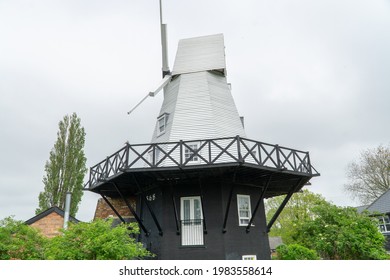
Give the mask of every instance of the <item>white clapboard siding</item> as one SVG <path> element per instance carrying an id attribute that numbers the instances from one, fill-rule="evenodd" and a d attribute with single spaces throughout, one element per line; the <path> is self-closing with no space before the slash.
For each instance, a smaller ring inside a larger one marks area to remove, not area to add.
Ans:
<path id="1" fill-rule="evenodd" d="M 207 72 L 197 72 L 195 73 L 185 74 L 181 75 L 181 81 L 176 103 L 175 113 L 175 117 L 173 120 L 170 139 L 173 141 L 186 140 L 193 140 L 211 138 L 216 138 L 216 133 L 213 118 L 214 118 L 207 78 Z"/>
<path id="2" fill-rule="evenodd" d="M 158 117 L 165 113 L 169 114 L 168 115 L 168 120 L 166 126 L 166 132 L 160 135 L 157 135 L 157 118 L 156 123 L 153 133 L 152 139 L 151 143 L 162 142 L 170 142 L 170 133 L 172 125 L 172 121 L 174 117 L 177 97 L 179 89 L 181 77 L 179 76 L 174 79 L 174 80 L 170 82 L 164 90 L 164 98 L 162 106 L 158 115 Z"/>
<path id="3" fill-rule="evenodd" d="M 180 40 L 179 43 L 172 73 L 174 75 L 210 70 L 218 70 L 225 73 L 226 66 L 225 59 L 224 44 L 223 33 L 214 35 L 192 38 Z"/>
<path id="4" fill-rule="evenodd" d="M 173 72 L 173 78 L 164 90 L 164 100 L 158 117 L 164 114 L 168 116 L 165 133 L 158 135 L 157 130 L 157 120 L 152 139 L 152 143 L 187 141 L 240 136 L 245 138 L 245 132 L 226 79 L 224 46 L 222 33 L 216 35 L 180 40 Z M 237 155 L 237 146 L 235 145 L 228 149 L 230 153 Z M 217 162 L 235 161 L 224 156 Z M 212 154 L 216 155 L 221 151 L 217 148 L 212 148 Z M 171 155 L 179 159 L 179 150 Z M 174 163 L 166 161 L 164 167 Z"/>

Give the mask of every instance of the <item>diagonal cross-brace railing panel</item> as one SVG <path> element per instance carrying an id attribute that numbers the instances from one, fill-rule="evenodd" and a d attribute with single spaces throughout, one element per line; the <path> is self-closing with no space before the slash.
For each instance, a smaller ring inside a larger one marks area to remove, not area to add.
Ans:
<path id="1" fill-rule="evenodd" d="M 269 144 L 236 136 L 223 138 L 172 142 L 141 144 L 128 144 L 104 160 L 90 168 L 88 187 L 91 188 L 103 181 L 124 171 L 134 169 L 146 169 L 169 168 L 176 167 L 180 169 L 188 167 L 207 165 L 208 166 L 228 163 L 243 164 L 245 163 L 261 167 L 274 168 L 278 171 L 287 171 L 296 172 L 301 175 L 310 176 L 319 176 L 318 172 L 311 166 L 310 161 L 309 153 L 276 145 Z"/>

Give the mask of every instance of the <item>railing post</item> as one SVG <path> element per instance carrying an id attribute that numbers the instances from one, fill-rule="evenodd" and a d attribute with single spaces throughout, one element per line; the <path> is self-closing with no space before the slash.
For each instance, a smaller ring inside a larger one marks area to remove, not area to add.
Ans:
<path id="1" fill-rule="evenodd" d="M 125 168 L 127 169 L 129 164 L 130 150 L 130 145 L 127 141 L 126 146 L 126 155 L 125 164 Z"/>
<path id="2" fill-rule="evenodd" d="M 209 160 L 208 164 L 211 164 L 212 158 L 211 152 L 212 154 L 211 147 L 211 140 L 208 140 L 208 146 Z"/>
<path id="3" fill-rule="evenodd" d="M 181 140 L 179 141 L 180 153 L 180 167 L 184 166 L 183 165 L 183 140 Z"/>
<path id="4" fill-rule="evenodd" d="M 239 163 L 243 163 L 243 157 L 242 159 L 241 148 L 240 137 L 238 134 L 236 137 L 237 145 L 238 159 Z"/>
<path id="5" fill-rule="evenodd" d="M 89 176 L 88 187 L 90 190 L 92 179 L 92 168 L 90 168 L 89 171 Z M 96 172 L 95 173 L 96 175 Z"/>
<path id="6" fill-rule="evenodd" d="M 105 174 L 104 173 L 105 177 L 104 179 L 108 178 L 109 177 L 108 174 L 108 170 L 109 158 L 107 155 L 106 159 Z"/>
<path id="7" fill-rule="evenodd" d="M 310 159 L 309 152 L 307 152 L 306 155 L 307 159 L 308 169 L 309 174 L 312 174 L 311 164 Z"/>
<path id="8" fill-rule="evenodd" d="M 279 169 L 281 169 L 280 154 L 280 148 L 278 144 L 275 145 L 276 152 L 277 166 L 275 166 Z"/>
<path id="9" fill-rule="evenodd" d="M 155 167 L 156 167 L 156 144 L 153 144 L 152 147 L 152 166 Z"/>
<path id="10" fill-rule="evenodd" d="M 297 152 L 295 151 L 293 151 L 293 155 L 294 167 L 294 171 L 299 171 L 298 168 L 296 160 L 297 154 L 296 156 Z"/>

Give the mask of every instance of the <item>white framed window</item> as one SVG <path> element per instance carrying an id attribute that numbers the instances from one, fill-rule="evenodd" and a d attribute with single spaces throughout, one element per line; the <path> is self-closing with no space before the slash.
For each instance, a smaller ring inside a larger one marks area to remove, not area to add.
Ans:
<path id="1" fill-rule="evenodd" d="M 239 226 L 246 226 L 248 225 L 251 218 L 251 209 L 250 196 L 248 195 L 242 195 L 238 194 L 237 197 L 238 214 L 239 222 Z"/>
<path id="2" fill-rule="evenodd" d="M 390 232 L 390 220 L 389 216 L 382 216 L 378 218 L 379 222 L 379 228 L 380 232 L 385 233 Z"/>
<path id="3" fill-rule="evenodd" d="M 181 246 L 189 246 L 204 245 L 203 226 L 203 218 L 201 200 L 200 196 L 195 196 L 191 197 L 181 197 L 180 217 L 181 219 Z"/>
<path id="4" fill-rule="evenodd" d="M 159 136 L 165 133 L 168 120 L 168 118 L 169 114 L 165 113 L 158 117 L 157 124 L 157 136 Z"/>
<path id="5" fill-rule="evenodd" d="M 194 163 L 195 161 L 195 163 L 200 161 L 199 155 L 194 153 L 197 152 L 200 146 L 200 143 L 186 143 L 185 147 L 184 145 L 183 148 L 183 162 Z"/>
<path id="6" fill-rule="evenodd" d="M 256 255 L 243 255 L 242 258 L 242 260 L 257 260 L 257 259 Z"/>

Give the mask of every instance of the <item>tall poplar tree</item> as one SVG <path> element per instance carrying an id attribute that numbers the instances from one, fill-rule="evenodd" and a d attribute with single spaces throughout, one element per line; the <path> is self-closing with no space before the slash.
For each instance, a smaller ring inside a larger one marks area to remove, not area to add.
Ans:
<path id="1" fill-rule="evenodd" d="M 71 116 L 67 115 L 59 122 L 59 130 L 57 133 L 57 139 L 50 153 L 49 159 L 45 165 L 45 176 L 43 177 L 44 191 L 39 194 L 39 208 L 36 209 L 36 214 L 54 206 L 64 209 L 66 193 L 71 191 L 72 195 L 70 210 L 70 215 L 75 216 L 78 210 L 78 206 L 83 194 L 83 181 L 87 170 L 86 165 L 86 158 L 84 153 L 85 135 L 84 129 L 81 125 L 81 120 L 74 112 Z"/>

